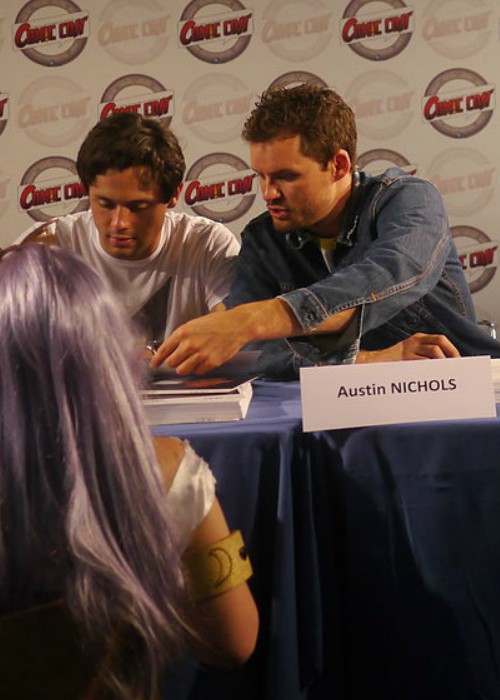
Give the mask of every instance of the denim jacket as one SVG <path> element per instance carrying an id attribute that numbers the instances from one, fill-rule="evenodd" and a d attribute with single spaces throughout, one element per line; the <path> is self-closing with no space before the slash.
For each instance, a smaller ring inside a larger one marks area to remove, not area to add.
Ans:
<path id="1" fill-rule="evenodd" d="M 500 357 L 500 346 L 477 326 L 471 297 L 451 235 L 441 195 L 432 184 L 392 167 L 381 175 L 373 177 L 363 173 L 355 173 L 352 193 L 344 211 L 340 230 L 329 271 L 314 235 L 304 229 L 283 233 L 274 229 L 270 215 L 265 213 L 250 222 L 242 233 L 242 247 L 237 262 L 235 280 L 226 303 L 227 308 L 246 302 L 279 297 L 289 305 L 304 331 L 308 332 L 335 313 L 357 307 L 359 312 L 346 331 L 340 334 L 308 335 L 264 343 L 260 369 L 271 377 L 295 377 L 300 366 L 352 363 L 360 349 L 371 350 L 388 347 L 418 332 L 445 334 L 463 355 L 488 354 Z"/>

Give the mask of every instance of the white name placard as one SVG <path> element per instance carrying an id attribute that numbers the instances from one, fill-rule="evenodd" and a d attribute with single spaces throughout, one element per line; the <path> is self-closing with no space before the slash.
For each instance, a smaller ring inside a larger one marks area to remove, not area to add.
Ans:
<path id="1" fill-rule="evenodd" d="M 304 431 L 449 419 L 480 418 L 496 416 L 490 357 L 484 356 L 452 359 L 408 361 L 351 365 L 325 366 L 300 369 L 300 376 Z"/>

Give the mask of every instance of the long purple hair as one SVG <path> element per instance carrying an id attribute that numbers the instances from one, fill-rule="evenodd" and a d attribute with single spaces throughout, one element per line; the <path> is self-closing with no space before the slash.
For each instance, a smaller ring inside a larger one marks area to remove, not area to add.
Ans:
<path id="1" fill-rule="evenodd" d="M 60 249 L 33 244 L 15 248 L 0 261 L 0 607 L 11 610 L 62 595 L 89 638 L 104 650 L 123 634 L 132 652 L 124 665 L 111 655 L 103 678 L 117 696 L 152 698 L 157 690 L 162 665 L 177 653 L 188 629 L 180 565 L 165 510 L 165 492 L 134 379 L 138 347 L 129 324 L 103 280 L 79 258 Z"/>

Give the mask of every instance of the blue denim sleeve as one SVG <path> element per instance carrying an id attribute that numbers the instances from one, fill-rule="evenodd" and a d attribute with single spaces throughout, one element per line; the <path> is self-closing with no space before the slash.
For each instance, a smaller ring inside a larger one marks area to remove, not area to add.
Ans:
<path id="1" fill-rule="evenodd" d="M 375 227 L 374 240 L 367 245 L 358 260 L 306 288 L 298 289 L 279 296 L 289 305 L 305 332 L 309 332 L 332 315 L 343 310 L 360 307 L 358 341 L 362 334 L 385 323 L 399 312 L 422 297 L 436 285 L 442 273 L 452 243 L 447 218 L 441 196 L 435 187 L 426 181 L 408 176 L 393 180 L 389 185 L 384 184 L 368 205 L 371 225 Z"/>

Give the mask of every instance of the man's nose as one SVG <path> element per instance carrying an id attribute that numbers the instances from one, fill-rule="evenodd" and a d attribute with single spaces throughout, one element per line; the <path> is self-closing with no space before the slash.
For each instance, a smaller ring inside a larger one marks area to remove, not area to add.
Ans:
<path id="1" fill-rule="evenodd" d="M 111 228 L 116 231 L 122 230 L 128 228 L 129 224 L 129 212 L 127 208 L 123 206 L 117 205 L 113 208 L 111 220 Z"/>
<path id="2" fill-rule="evenodd" d="M 261 185 L 263 199 L 267 202 L 270 202 L 280 197 L 280 192 L 275 183 L 269 179 L 265 179 L 267 180 L 262 180 Z"/>

